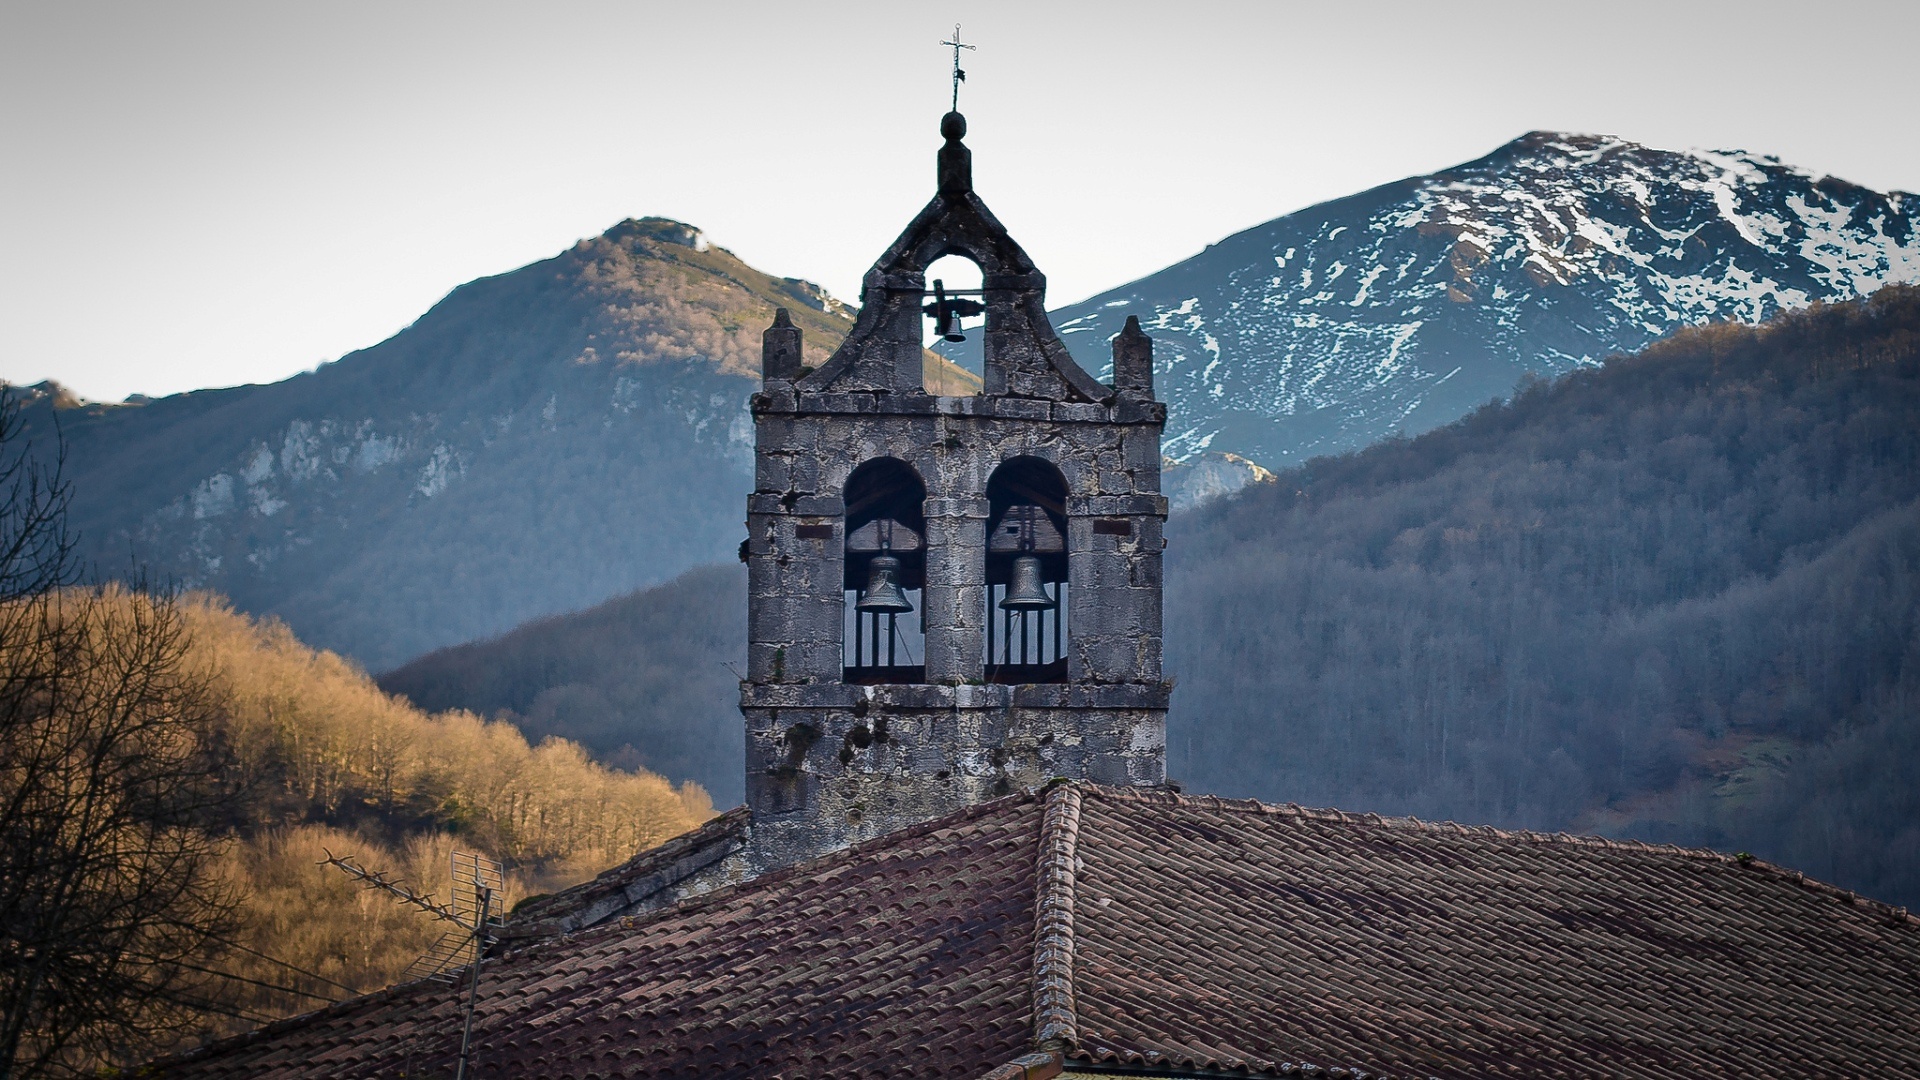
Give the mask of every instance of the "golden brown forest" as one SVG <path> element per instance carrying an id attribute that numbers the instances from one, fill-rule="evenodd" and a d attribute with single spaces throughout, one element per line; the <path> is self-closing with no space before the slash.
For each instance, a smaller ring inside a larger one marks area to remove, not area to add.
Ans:
<path id="1" fill-rule="evenodd" d="M 450 853 L 457 848 L 491 855 L 508 866 L 506 905 L 577 882 L 709 817 L 712 805 L 702 788 L 596 764 L 576 744 L 556 738 L 532 746 L 516 728 L 459 711 L 428 714 L 380 691 L 363 671 L 336 655 L 306 647 L 276 621 L 249 618 L 214 596 L 159 597 L 110 586 L 62 590 L 46 608 L 67 624 L 81 623 L 93 675 L 38 703 L 54 729 L 82 727 L 96 716 L 138 715 L 181 751 L 172 760 L 188 783 L 200 785 L 193 816 L 172 828 L 206 837 L 200 868 L 182 878 L 206 903 L 173 907 L 191 913 L 204 937 L 191 952 L 168 954 L 169 968 L 171 1021 L 150 1020 L 147 1030 L 191 1040 L 248 1028 L 394 982 L 448 927 L 319 863 L 327 852 L 353 856 L 422 890 L 447 895 Z M 36 657 L 12 648 L 0 677 L 14 680 Z M 97 1049 L 65 1056 L 97 1063 L 115 1056 Z M 213 773 L 210 787 L 191 777 L 197 762 Z M 141 702 L 123 707 L 114 700 L 138 689 Z M 150 736 L 139 753 L 151 761 L 156 743 Z"/>
<path id="2" fill-rule="evenodd" d="M 392 870 L 418 887 L 445 892 L 452 848 L 483 851 L 510 866 L 506 904 L 579 881 L 711 816 L 710 799 L 696 784 L 674 785 L 652 773 L 619 771 L 595 763 L 574 743 L 552 738 L 533 747 L 513 726 L 457 711 L 430 715 L 380 691 L 362 671 L 336 655 L 307 648 L 278 622 L 248 618 L 213 596 L 192 596 L 180 608 L 189 635 L 188 665 L 202 673 L 215 702 L 220 736 L 230 748 L 236 811 L 225 870 L 246 899 L 235 948 L 217 966 L 237 975 L 326 997 L 390 984 L 446 927 L 317 863 L 325 851 L 357 854 L 366 866 Z M 238 983 L 228 988 L 233 1010 L 251 1019 L 310 1009 L 320 1001 Z"/>

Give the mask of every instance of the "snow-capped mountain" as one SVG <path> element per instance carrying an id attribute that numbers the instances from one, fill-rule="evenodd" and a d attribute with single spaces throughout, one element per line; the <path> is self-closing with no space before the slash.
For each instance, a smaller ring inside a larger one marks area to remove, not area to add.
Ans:
<path id="1" fill-rule="evenodd" d="M 1165 451 L 1175 462 L 1227 451 L 1272 468 L 1439 426 L 1510 390 L 1528 373 L 1548 376 L 1642 347 L 1679 326 L 1718 320 L 1756 321 L 1782 309 L 1865 294 L 1888 282 L 1920 280 L 1920 196 L 1875 191 L 1744 152 L 1660 151 L 1615 138 L 1534 132 L 1467 164 L 1302 210 L 1230 237 L 1186 261 L 1053 314 L 1066 343 L 1090 372 L 1111 366 L 1107 342 L 1128 315 L 1138 315 L 1156 342 L 1157 391 L 1171 404 Z"/>

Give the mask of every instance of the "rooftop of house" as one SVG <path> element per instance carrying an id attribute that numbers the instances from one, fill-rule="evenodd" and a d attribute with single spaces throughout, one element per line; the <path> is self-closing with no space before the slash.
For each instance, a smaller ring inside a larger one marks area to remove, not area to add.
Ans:
<path id="1" fill-rule="evenodd" d="M 1483 1076 L 1626 1077 L 1920 1074 L 1920 919 L 1748 857 L 1600 839 L 1516 832 L 1074 783 L 993 801 L 641 917 L 539 940 L 484 964 L 475 1027 L 477 1074 L 571 1078 L 679 1075 L 1027 1078 L 1105 1070 L 1162 1075 Z M 155 1064 L 169 1078 L 412 1077 L 451 1069 L 466 988 L 423 982 L 394 987 Z"/>

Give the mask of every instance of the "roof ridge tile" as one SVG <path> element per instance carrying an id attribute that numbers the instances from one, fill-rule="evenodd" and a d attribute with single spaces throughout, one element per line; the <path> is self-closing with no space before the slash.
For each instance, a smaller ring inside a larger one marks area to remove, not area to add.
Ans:
<path id="1" fill-rule="evenodd" d="M 1078 1029 L 1073 988 L 1074 960 L 1074 906 L 1081 791 L 1072 783 L 1060 783 L 1047 788 L 1038 845 L 1033 962 L 1034 1043 L 1041 1050 L 1069 1047 L 1077 1041 Z"/>
<path id="2" fill-rule="evenodd" d="M 1050 1052 L 1035 1052 L 1017 1058 L 998 1067 L 984 1076 L 980 1080 L 1049 1080 L 1063 1072 L 1064 1062 L 1061 1054 Z"/>

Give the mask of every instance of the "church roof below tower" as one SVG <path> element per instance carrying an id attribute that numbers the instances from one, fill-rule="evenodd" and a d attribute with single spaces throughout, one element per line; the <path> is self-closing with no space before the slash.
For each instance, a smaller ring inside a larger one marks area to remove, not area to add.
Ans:
<path id="1" fill-rule="evenodd" d="M 475 1027 L 479 1076 L 1035 1077 L 1103 1068 L 1158 1075 L 1665 1077 L 1920 1074 L 1920 919 L 1745 856 L 1063 783 L 1039 793 L 1009 796 L 641 918 L 545 941 L 485 965 Z M 157 1064 L 163 1077 L 398 1077 L 450 1073 L 464 989 L 430 982 L 399 986 Z"/>

